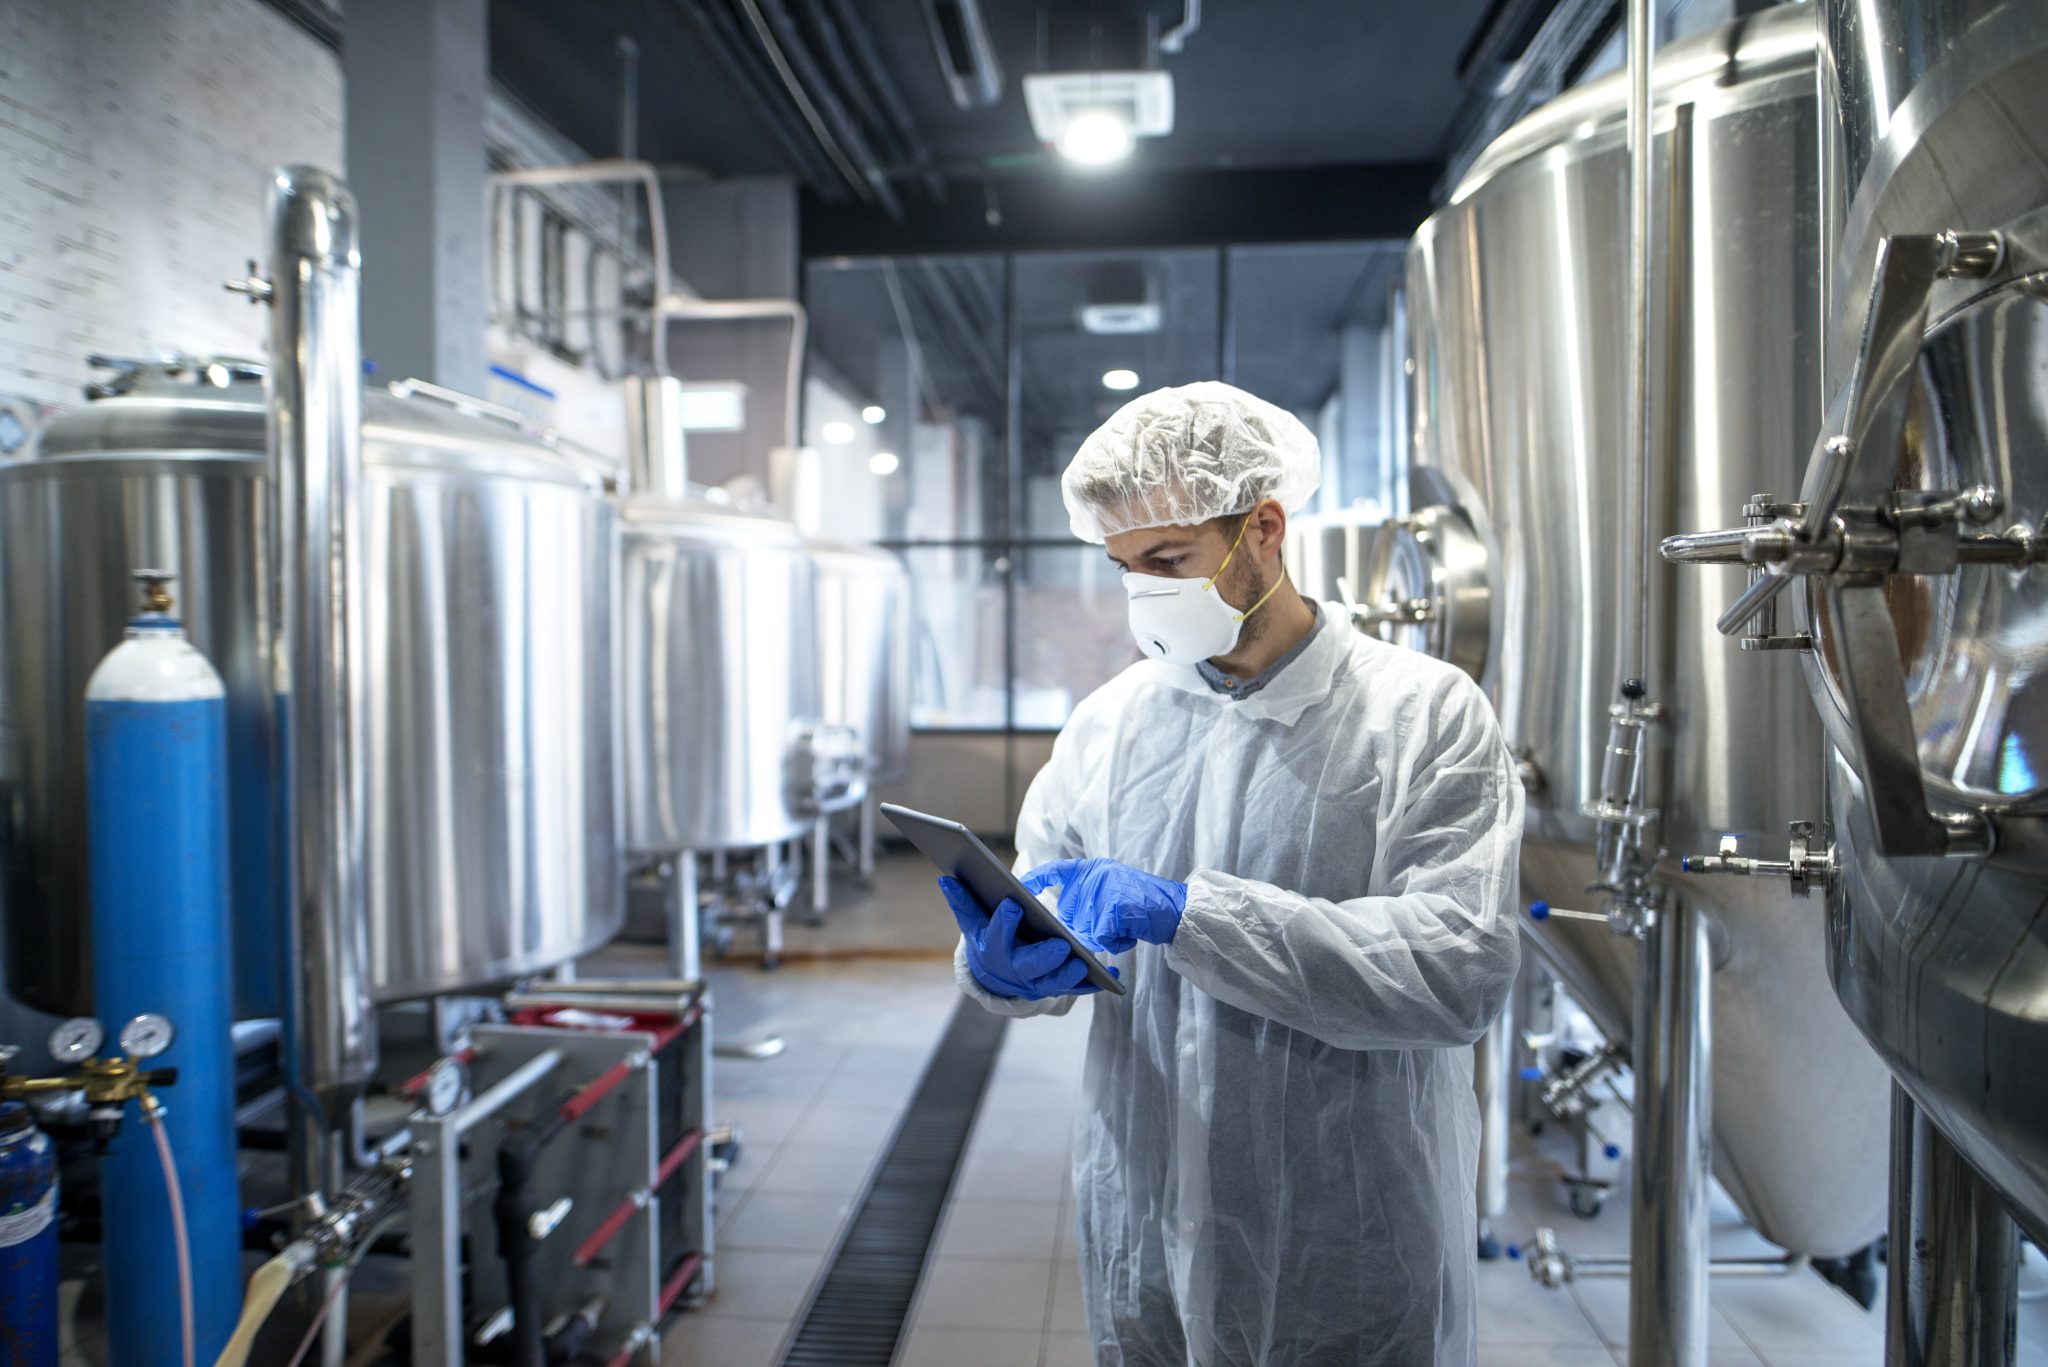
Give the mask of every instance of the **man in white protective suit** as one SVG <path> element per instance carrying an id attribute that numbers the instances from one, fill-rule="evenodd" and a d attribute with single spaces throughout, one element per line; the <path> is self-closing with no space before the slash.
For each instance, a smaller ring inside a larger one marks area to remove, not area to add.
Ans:
<path id="1" fill-rule="evenodd" d="M 1317 488 L 1320 458 L 1313 436 L 1292 415 L 1228 385 L 1207 383 L 1154 392 L 1125 406 L 1085 442 L 1062 478 L 1073 529 L 1123 568 L 1132 629 L 1146 656 L 1079 704 L 1024 801 L 1015 838 L 1027 888 L 1057 888 L 1059 916 L 1109 956 L 1128 995 L 1096 995 L 1074 1151 L 1079 1267 L 1098 1367 L 1334 1367 L 1474 1363 L 1477 1123 L 1470 1046 L 1502 1007 L 1520 957 L 1514 915 L 1523 795 L 1488 702 L 1457 668 L 1355 632 L 1341 607 L 1308 601 L 1291 586 L 1280 555 L 1289 519 Z M 956 882 L 940 880 L 963 934 L 955 971 L 962 991 L 998 1014 L 1065 1013 L 1090 987 L 1064 941 L 1018 939 L 1019 907 L 984 908 Z"/>

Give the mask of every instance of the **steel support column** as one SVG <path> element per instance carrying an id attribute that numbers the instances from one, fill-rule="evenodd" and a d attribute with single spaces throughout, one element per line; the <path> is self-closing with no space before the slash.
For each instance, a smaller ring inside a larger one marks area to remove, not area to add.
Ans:
<path id="1" fill-rule="evenodd" d="M 1710 1261 L 1708 1200 L 1711 1165 L 1711 955 L 1705 916 L 1681 898 L 1672 898 L 1651 917 L 1641 937 L 1632 1058 L 1635 1066 L 1636 1122 L 1631 1198 L 1630 1362 L 1636 1367 L 1703 1367 L 1707 1360 Z"/>
<path id="2" fill-rule="evenodd" d="M 2016 1226 L 1995 1194 L 1897 1082 L 1893 1083 L 1890 1242 L 1885 1361 L 1888 1367 L 2011 1367 L 2016 1355 L 2018 1238 Z"/>

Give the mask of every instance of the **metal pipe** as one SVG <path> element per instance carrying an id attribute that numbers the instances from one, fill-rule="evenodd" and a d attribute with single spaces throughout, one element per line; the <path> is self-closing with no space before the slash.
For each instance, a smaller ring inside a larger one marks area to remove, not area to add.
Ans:
<path id="1" fill-rule="evenodd" d="M 1631 1185 L 1631 1261 L 1629 1361 L 1637 1367 L 1704 1367 L 1708 1352 L 1709 1186 L 1711 1159 L 1711 950 L 1705 917 L 1685 899 L 1674 897 L 1653 912 L 1641 937 L 1633 1051 L 1636 1080 L 1634 1176 Z"/>
<path id="2" fill-rule="evenodd" d="M 1655 153 L 1654 140 L 1653 70 L 1658 6 L 1651 0 L 1627 0 L 1628 105 L 1627 132 L 1630 160 L 1630 235 L 1628 268 L 1631 363 L 1628 400 L 1631 464 L 1634 479 L 1632 536 L 1623 543 L 1643 556 L 1642 574 L 1625 583 L 1632 615 L 1626 620 L 1621 679 L 1648 680 L 1650 572 L 1654 550 L 1650 542 L 1650 504 L 1654 453 L 1649 409 L 1652 335 L 1651 296 Z"/>
<path id="3" fill-rule="evenodd" d="M 536 1055 L 516 1068 L 505 1077 L 446 1118 L 444 1127 L 455 1135 L 464 1134 L 495 1114 L 543 1079 L 563 1062 L 565 1055 L 559 1048 L 550 1048 Z"/>
<path id="4" fill-rule="evenodd" d="M 656 328 L 669 319 L 688 321 L 739 321 L 786 318 L 792 323 L 786 374 L 785 413 L 785 444 L 792 448 L 801 446 L 800 417 L 802 367 L 809 321 L 803 305 L 795 299 L 767 298 L 708 300 L 671 292 L 659 300 Z"/>
<path id="5" fill-rule="evenodd" d="M 831 129 L 831 135 L 852 159 L 864 183 L 864 189 L 893 217 L 903 217 L 903 205 L 889 179 L 885 164 L 896 159 L 877 156 L 858 118 L 851 114 L 831 86 L 791 12 L 782 0 L 759 0 L 779 35 L 778 46 L 817 111 Z M 752 13 L 752 0 L 743 0 Z M 813 13 L 813 23 L 822 16 Z"/>
<path id="6" fill-rule="evenodd" d="M 697 857 L 694 851 L 683 851 L 674 858 L 672 874 L 665 881 L 668 900 L 668 946 L 671 969 L 676 977 L 687 984 L 701 980 L 699 900 Z"/>
<path id="7" fill-rule="evenodd" d="M 1891 1201 L 1885 1361 L 1888 1367 L 2010 1367 L 2016 1356 L 2018 1229 L 1996 1195 L 1896 1081 L 1892 1109 Z"/>
<path id="8" fill-rule="evenodd" d="M 340 179 L 315 168 L 292 165 L 275 173 L 271 192 L 269 440 L 278 642 L 273 654 L 282 723 L 277 791 L 285 795 L 290 825 L 286 868 L 287 1022 L 297 1119 L 296 1173 L 302 1195 L 330 1191 L 335 1177 L 331 1135 L 343 1128 L 378 1059 L 369 989 L 365 743 L 367 731 L 361 466 L 360 264 L 353 199 Z"/>
<path id="9" fill-rule="evenodd" d="M 699 0 L 677 0 L 682 11 L 717 52 L 724 68 L 732 74 L 757 114 L 789 156 L 800 176 L 819 194 L 829 200 L 844 200 L 847 191 L 817 143 L 791 114 L 778 93 L 776 80 L 757 44 L 748 43 L 728 7 Z"/>
<path id="10" fill-rule="evenodd" d="M 862 198 L 871 200 L 881 196 L 893 216 L 900 216 L 900 209 L 885 182 L 875 182 L 857 165 L 840 143 L 791 65 L 791 57 L 778 41 L 756 0 L 737 0 L 787 93 L 828 158 L 850 187 Z"/>
<path id="11" fill-rule="evenodd" d="M 687 439 L 682 426 L 681 383 L 672 376 L 660 375 L 651 377 L 627 376 L 624 381 L 630 490 L 637 494 L 650 494 L 669 501 L 680 501 L 688 497 Z M 665 323 L 654 324 L 665 331 Z"/>
<path id="12" fill-rule="evenodd" d="M 494 213 L 497 195 L 507 188 L 537 188 L 557 185 L 637 182 L 643 187 L 646 204 L 653 277 L 651 296 L 659 302 L 672 288 L 668 235 L 659 174 L 649 161 L 621 159 L 595 160 L 575 165 L 524 168 L 492 174 L 489 181 Z M 656 375 L 670 375 L 665 332 L 657 318 L 651 326 L 650 349 Z M 622 251 L 630 249 L 630 244 L 622 243 Z"/>
<path id="13" fill-rule="evenodd" d="M 1187 39 L 1202 26 L 1202 9 L 1201 0 L 1184 0 L 1184 14 L 1182 20 L 1160 36 L 1158 46 L 1160 51 L 1172 55 L 1177 55 L 1183 50 Z"/>

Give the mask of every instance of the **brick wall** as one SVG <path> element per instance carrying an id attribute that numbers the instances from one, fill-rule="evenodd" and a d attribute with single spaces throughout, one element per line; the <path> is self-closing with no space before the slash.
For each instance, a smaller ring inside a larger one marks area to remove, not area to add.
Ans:
<path id="1" fill-rule="evenodd" d="M 10 0 L 0 7 L 0 392 L 35 402 L 74 404 L 92 351 L 132 354 L 172 349 L 257 355 L 267 321 L 244 300 L 220 288 L 262 249 L 265 174 L 291 160 L 338 167 L 342 145 L 339 65 L 332 53 L 257 0 Z"/>

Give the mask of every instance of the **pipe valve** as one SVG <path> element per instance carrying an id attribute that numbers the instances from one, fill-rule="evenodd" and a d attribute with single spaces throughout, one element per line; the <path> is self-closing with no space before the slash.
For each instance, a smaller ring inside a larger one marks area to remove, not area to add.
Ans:
<path id="1" fill-rule="evenodd" d="M 1799 820 L 1790 824 L 1787 859 L 1781 860 L 1751 858 L 1740 854 L 1741 834 L 1723 834 L 1716 854 L 1684 857 L 1680 865 L 1685 872 L 1742 876 L 1786 876 L 1795 895 L 1805 898 L 1816 889 L 1825 890 L 1836 871 L 1832 836 L 1825 824 Z"/>

